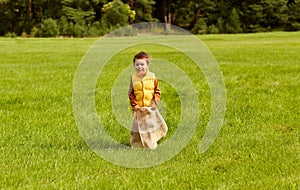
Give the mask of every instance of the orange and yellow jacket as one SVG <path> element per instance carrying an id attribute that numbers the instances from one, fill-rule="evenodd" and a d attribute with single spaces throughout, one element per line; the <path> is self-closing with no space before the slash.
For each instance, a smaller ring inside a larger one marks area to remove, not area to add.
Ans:
<path id="1" fill-rule="evenodd" d="M 143 77 L 136 73 L 131 76 L 131 80 L 129 89 L 128 94 L 130 102 L 131 107 L 133 108 L 137 106 L 142 107 L 157 107 L 157 105 L 160 99 L 160 90 L 158 85 L 158 81 L 153 72 L 147 71 L 146 75 L 144 76 Z"/>

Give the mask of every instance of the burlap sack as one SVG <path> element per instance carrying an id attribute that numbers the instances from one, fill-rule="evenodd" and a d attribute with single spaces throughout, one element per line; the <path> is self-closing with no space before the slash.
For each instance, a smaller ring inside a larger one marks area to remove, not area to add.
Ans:
<path id="1" fill-rule="evenodd" d="M 130 142 L 132 147 L 143 147 L 147 148 L 154 149 L 157 147 L 157 141 L 164 137 L 165 137 L 166 134 L 168 129 L 166 124 L 158 109 L 156 109 L 148 107 L 143 107 L 139 110 L 137 110 L 133 112 L 131 133 Z"/>

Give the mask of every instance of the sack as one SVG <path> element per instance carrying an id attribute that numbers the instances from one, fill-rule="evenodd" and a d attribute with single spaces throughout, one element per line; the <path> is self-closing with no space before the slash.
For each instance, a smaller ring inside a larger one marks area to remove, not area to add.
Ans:
<path id="1" fill-rule="evenodd" d="M 137 110 L 133 112 L 132 121 L 132 127 L 131 132 L 130 143 L 132 147 L 143 147 L 147 148 L 154 149 L 157 147 L 157 141 L 166 136 L 168 129 L 167 125 L 159 112 L 159 110 L 154 108 L 148 107 L 143 107 L 139 110 Z"/>

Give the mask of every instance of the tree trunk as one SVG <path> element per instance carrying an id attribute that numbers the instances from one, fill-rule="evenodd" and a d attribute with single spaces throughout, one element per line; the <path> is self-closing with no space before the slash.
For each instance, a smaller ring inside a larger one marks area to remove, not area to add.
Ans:
<path id="1" fill-rule="evenodd" d="M 128 0 L 128 4 L 132 10 L 134 7 L 134 0 Z"/>
<path id="2" fill-rule="evenodd" d="M 171 29 L 172 19 L 171 4 L 172 3 L 171 0 L 163 0 L 163 11 L 164 21 L 166 25 L 165 26 L 165 30 L 167 30 L 167 31 Z"/>
<path id="3" fill-rule="evenodd" d="M 128 5 L 130 8 L 130 9 L 134 10 L 134 0 L 128 0 Z M 132 24 L 133 24 L 133 19 L 129 19 L 129 23 Z"/>
<path id="4" fill-rule="evenodd" d="M 27 12 L 29 23 L 31 23 L 32 19 L 32 0 L 28 0 L 27 2 L 28 2 L 27 8 Z"/>
<path id="5" fill-rule="evenodd" d="M 242 18 L 242 26 L 243 32 L 246 32 L 247 30 L 247 7 L 246 2 L 245 0 L 241 0 L 241 11 L 243 14 L 241 18 Z"/>

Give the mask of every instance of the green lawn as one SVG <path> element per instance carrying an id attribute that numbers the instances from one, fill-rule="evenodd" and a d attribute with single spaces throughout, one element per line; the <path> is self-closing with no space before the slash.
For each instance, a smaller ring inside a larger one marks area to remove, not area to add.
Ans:
<path id="1" fill-rule="evenodd" d="M 145 47 L 153 57 L 168 58 L 185 71 L 190 78 L 199 94 L 201 113 L 196 133 L 186 148 L 169 161 L 155 167 L 135 169 L 115 165 L 102 159 L 88 147 L 78 131 L 73 113 L 72 100 L 73 79 L 80 61 L 88 49 L 95 43 L 97 39 L 70 39 L 0 38 L 0 127 L 0 189 L 173 189 L 300 189 L 300 141 L 299 137 L 300 109 L 300 33 L 275 32 L 271 33 L 229 35 L 205 35 L 199 37 L 209 48 L 220 65 L 226 86 L 227 98 L 227 106 L 224 124 L 214 144 L 203 154 L 199 154 L 199 147 L 210 113 L 210 97 L 209 88 L 199 70 L 195 73 L 195 65 L 185 60 L 182 56 L 164 47 L 152 45 Z M 97 82 L 96 98 L 97 112 L 111 135 L 118 141 L 126 145 L 129 145 L 129 132 L 119 125 L 111 111 L 110 94 L 114 80 L 122 70 L 131 64 L 132 55 L 141 47 L 137 46 L 125 50 L 113 58 L 103 71 L 103 78 Z M 170 130 L 165 141 L 169 139 L 176 129 L 180 114 L 174 110 L 181 106 L 175 90 L 165 82 L 161 81 L 162 99 L 168 110 L 165 117 Z M 120 62 L 121 66 L 115 67 Z"/>

